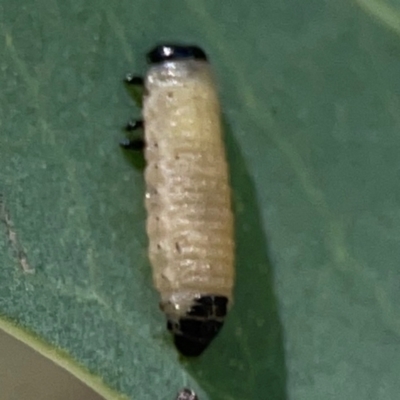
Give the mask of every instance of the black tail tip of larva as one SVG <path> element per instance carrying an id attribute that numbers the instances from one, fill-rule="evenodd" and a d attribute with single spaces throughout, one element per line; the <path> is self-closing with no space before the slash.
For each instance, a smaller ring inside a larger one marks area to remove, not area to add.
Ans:
<path id="1" fill-rule="evenodd" d="M 185 60 L 190 59 L 207 61 L 207 56 L 201 48 L 197 46 L 180 45 L 172 44 L 161 44 L 152 49 L 147 55 L 148 62 L 152 64 L 156 64 L 168 61 Z"/>
<path id="2" fill-rule="evenodd" d="M 176 323 L 168 321 L 167 327 L 174 335 L 174 342 L 176 347 L 181 354 L 187 357 L 195 357 L 200 355 L 208 346 L 221 329 L 223 325 L 223 319 L 227 312 L 228 299 L 223 296 L 202 296 L 196 300 L 190 311 Z"/>
<path id="3" fill-rule="evenodd" d="M 203 352 L 214 338 L 223 326 L 223 322 L 214 320 L 200 321 L 192 319 L 180 319 L 180 328 L 182 333 L 174 333 L 174 342 L 176 347 L 181 354 L 187 357 L 196 357 L 203 353 Z"/>

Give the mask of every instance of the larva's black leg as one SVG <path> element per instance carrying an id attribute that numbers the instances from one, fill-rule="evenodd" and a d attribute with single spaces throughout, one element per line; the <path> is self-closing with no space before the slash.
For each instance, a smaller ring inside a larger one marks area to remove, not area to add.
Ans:
<path id="1" fill-rule="evenodd" d="M 129 132 L 131 132 L 139 129 L 143 129 L 144 125 L 144 124 L 143 120 L 130 120 L 125 127 L 125 130 Z"/>
<path id="2" fill-rule="evenodd" d="M 137 137 L 131 137 L 127 138 L 120 142 L 120 146 L 125 149 L 132 150 L 143 150 L 145 146 L 145 142 L 144 139 L 143 134 L 139 135 L 135 136 Z M 143 120 L 130 120 L 125 127 L 125 131 L 131 132 L 136 131 L 140 129 L 143 129 L 144 125 L 144 124 Z"/>
<path id="3" fill-rule="evenodd" d="M 138 76 L 131 74 L 127 74 L 124 80 L 126 84 L 131 85 L 140 86 L 144 86 L 144 81 L 143 77 Z"/>
<path id="4" fill-rule="evenodd" d="M 124 80 L 129 92 L 131 96 L 139 107 L 142 107 L 143 103 L 143 96 L 145 92 L 144 79 L 143 77 L 138 76 L 131 74 L 126 75 L 126 76 Z"/>
<path id="5" fill-rule="evenodd" d="M 145 146 L 145 142 L 143 138 L 136 138 L 134 139 L 125 139 L 120 142 L 120 146 L 123 148 L 128 150 L 141 151 L 143 150 Z"/>

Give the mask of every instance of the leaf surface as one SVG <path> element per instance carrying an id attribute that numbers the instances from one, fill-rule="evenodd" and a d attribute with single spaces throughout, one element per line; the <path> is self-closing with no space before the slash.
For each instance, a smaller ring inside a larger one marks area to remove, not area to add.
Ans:
<path id="1" fill-rule="evenodd" d="M 400 11 L 395 2 L 370 0 L 324 2 L 311 0 L 249 2 L 181 1 L 60 1 L 52 0 L 20 1 L 4 0 L 0 7 L 1 58 L 0 155 L 0 326 L 61 364 L 109 399 L 125 397 L 137 400 L 172 400 L 181 387 L 188 386 L 196 390 L 201 400 L 298 399 L 394 399 L 399 392 L 400 357 L 399 270 L 400 248 L 399 119 Z M 122 79 L 127 72 L 145 72 L 145 51 L 161 41 L 187 41 L 205 47 L 214 66 L 223 105 L 237 221 L 237 279 L 235 305 L 220 336 L 199 360 L 180 360 L 166 332 L 164 317 L 157 308 L 158 294 L 153 290 L 146 248 L 143 176 L 117 147 L 125 121 L 140 114 L 123 87 Z"/>

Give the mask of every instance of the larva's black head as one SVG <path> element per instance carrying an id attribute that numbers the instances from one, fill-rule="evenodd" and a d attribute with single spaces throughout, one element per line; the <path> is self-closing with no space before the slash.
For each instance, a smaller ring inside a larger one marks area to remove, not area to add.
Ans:
<path id="1" fill-rule="evenodd" d="M 182 355 L 190 357 L 199 356 L 208 346 L 223 326 L 223 319 L 227 312 L 227 307 L 228 299 L 223 296 L 204 296 L 196 299 L 195 304 L 187 314 L 176 323 L 168 321 L 167 327 L 174 335 L 174 344 Z"/>
<path id="2" fill-rule="evenodd" d="M 204 51 L 200 48 L 196 46 L 175 45 L 171 44 L 164 44 L 162 45 L 158 45 L 147 54 L 147 58 L 148 62 L 152 64 L 156 64 L 168 61 L 185 60 L 190 59 L 207 61 L 207 57 Z"/>
<path id="3" fill-rule="evenodd" d="M 176 400 L 199 400 L 195 392 L 187 388 L 183 388 L 177 395 Z"/>

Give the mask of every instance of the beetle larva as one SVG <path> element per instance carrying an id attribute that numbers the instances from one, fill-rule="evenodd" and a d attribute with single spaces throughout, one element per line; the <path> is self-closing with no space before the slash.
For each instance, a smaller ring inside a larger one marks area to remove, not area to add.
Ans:
<path id="1" fill-rule="evenodd" d="M 224 318 L 231 304 L 234 279 L 234 258 L 233 219 L 228 172 L 222 135 L 220 107 L 210 67 L 204 52 L 196 46 L 160 45 L 149 52 L 147 57 L 150 67 L 144 80 L 145 92 L 143 107 L 146 168 L 145 172 L 146 190 L 145 203 L 148 214 L 147 229 L 149 240 L 149 256 L 153 269 L 153 280 L 161 298 L 160 306 L 167 316 L 167 327 L 173 333 L 175 345 L 182 354 L 188 356 L 197 356 L 205 349 L 222 327 Z M 141 78 L 128 76 L 128 83 L 141 84 Z M 125 147 L 138 148 L 137 142 L 130 141 Z M 137 120 L 129 129 L 135 129 L 143 124 Z"/>

